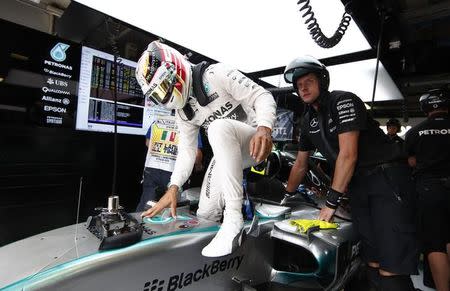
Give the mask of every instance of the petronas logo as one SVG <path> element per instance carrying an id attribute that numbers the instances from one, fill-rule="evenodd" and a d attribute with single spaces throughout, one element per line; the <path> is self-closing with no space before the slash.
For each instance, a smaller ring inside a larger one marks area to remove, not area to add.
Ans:
<path id="1" fill-rule="evenodd" d="M 52 59 L 58 62 L 63 62 L 66 58 L 66 51 L 70 46 L 70 45 L 63 43 L 59 42 L 52 48 L 50 52 L 50 57 L 51 55 Z"/>

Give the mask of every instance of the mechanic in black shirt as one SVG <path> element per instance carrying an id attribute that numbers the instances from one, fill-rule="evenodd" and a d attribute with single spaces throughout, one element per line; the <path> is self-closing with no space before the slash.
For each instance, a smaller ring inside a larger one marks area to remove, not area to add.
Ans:
<path id="1" fill-rule="evenodd" d="M 342 91 L 328 92 L 329 74 L 325 66 L 313 57 L 305 56 L 294 60 L 285 68 L 284 77 L 287 82 L 292 83 L 302 101 L 307 105 L 302 124 L 297 158 L 292 168 L 286 188 L 287 193 L 294 191 L 303 179 L 308 169 L 308 157 L 311 150 L 318 149 L 334 169 L 331 187 L 327 194 L 326 207 L 322 208 L 318 219 L 328 221 L 332 219 L 342 196 L 349 196 L 353 222 L 362 242 L 362 255 L 369 267 L 369 278 L 373 285 L 381 290 L 415 290 L 409 275 L 417 273 L 417 245 L 414 231 L 412 198 L 414 194 L 410 172 L 401 146 L 391 142 L 367 112 L 364 103 L 353 93 Z"/>
<path id="2" fill-rule="evenodd" d="M 429 262 L 434 282 L 437 290 L 449 290 L 450 282 L 449 252 L 450 246 L 450 230 L 448 223 L 450 216 L 450 122 L 448 114 L 449 100 L 450 95 L 448 89 L 434 89 L 421 96 L 420 101 L 421 108 L 428 116 L 426 120 L 412 128 L 407 132 L 405 143 L 406 150 L 409 156 L 409 164 L 415 168 L 416 188 L 418 194 L 419 216 L 419 231 L 422 244 L 422 249 Z"/>
<path id="3" fill-rule="evenodd" d="M 399 138 L 398 134 L 401 130 L 401 124 L 399 120 L 395 118 L 390 118 L 386 124 L 387 130 L 387 134 L 389 138 L 392 142 L 394 142 L 402 144 L 404 143 L 404 141 L 400 136 Z"/>

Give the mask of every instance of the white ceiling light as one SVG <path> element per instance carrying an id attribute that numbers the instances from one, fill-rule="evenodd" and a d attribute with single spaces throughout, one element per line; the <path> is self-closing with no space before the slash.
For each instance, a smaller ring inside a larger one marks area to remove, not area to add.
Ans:
<path id="1" fill-rule="evenodd" d="M 371 102 L 372 98 L 376 59 L 372 59 L 362 61 L 326 67 L 330 74 L 330 91 L 335 90 L 340 90 L 352 92 L 361 98 L 365 102 Z M 403 99 L 403 96 L 381 62 L 380 61 L 376 88 L 375 101 L 382 101 Z M 277 87 L 286 87 L 292 85 L 285 82 L 282 74 L 276 76 L 266 77 L 260 79 L 266 82 Z"/>
<path id="2" fill-rule="evenodd" d="M 78 2 L 152 33 L 216 60 L 237 68 L 244 72 L 251 72 L 283 66 L 296 57 L 306 54 L 310 54 L 320 58 L 324 58 L 369 49 L 370 46 L 353 20 L 340 43 L 331 49 L 320 48 L 310 37 L 295 1 L 263 0 L 234 0 L 222 1 L 200 0 L 193 1 L 177 0 L 168 1 L 145 0 L 128 0 L 125 5 L 123 1 L 99 0 L 76 0 Z M 341 20 L 344 8 L 340 0 L 311 0 L 311 5 L 324 34 L 328 36 L 333 35 Z"/>

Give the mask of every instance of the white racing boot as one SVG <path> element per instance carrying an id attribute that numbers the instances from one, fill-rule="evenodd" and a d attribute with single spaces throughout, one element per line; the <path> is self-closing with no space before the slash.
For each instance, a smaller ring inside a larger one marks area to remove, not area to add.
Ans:
<path id="1" fill-rule="evenodd" d="M 242 203 L 241 201 L 234 201 L 231 203 L 226 203 L 226 208 L 224 212 L 224 217 L 223 222 L 219 230 L 216 235 L 213 239 L 207 246 L 203 248 L 202 255 L 206 257 L 219 257 L 228 255 L 235 251 L 241 244 L 242 240 L 243 219 L 241 211 Z"/>

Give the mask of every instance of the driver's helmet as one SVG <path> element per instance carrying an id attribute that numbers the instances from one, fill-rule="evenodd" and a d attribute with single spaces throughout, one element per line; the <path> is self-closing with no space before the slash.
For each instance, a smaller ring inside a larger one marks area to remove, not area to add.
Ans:
<path id="1" fill-rule="evenodd" d="M 419 100 L 421 109 L 423 112 L 428 113 L 431 111 L 439 109 L 447 109 L 449 106 L 449 90 L 445 89 L 432 89 L 434 90 L 430 90 L 421 96 Z"/>
<path id="2" fill-rule="evenodd" d="M 184 56 L 176 50 L 158 41 L 153 41 L 148 46 L 141 56 L 137 64 L 136 74 L 136 78 L 141 88 L 146 99 L 170 109 L 180 109 L 184 107 L 189 96 L 189 91 L 191 84 L 191 65 Z"/>

